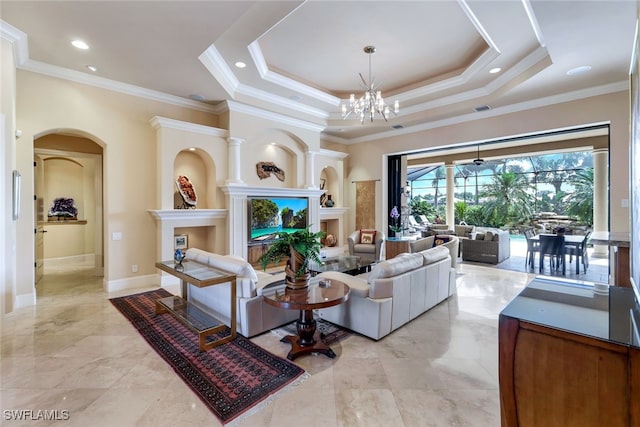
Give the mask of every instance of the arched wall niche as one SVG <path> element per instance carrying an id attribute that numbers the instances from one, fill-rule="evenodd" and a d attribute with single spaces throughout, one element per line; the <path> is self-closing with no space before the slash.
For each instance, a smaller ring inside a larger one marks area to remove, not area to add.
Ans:
<path id="1" fill-rule="evenodd" d="M 331 166 L 325 166 L 322 170 L 320 174 L 320 186 L 324 181 L 324 190 L 327 195 L 331 195 L 335 207 L 343 206 L 342 195 L 342 183 L 339 178 L 338 174 L 335 168 Z"/>
<path id="2" fill-rule="evenodd" d="M 268 129 L 242 146 L 242 158 L 246 165 L 255 165 L 260 162 L 272 162 L 285 172 L 285 180 L 281 182 L 274 175 L 261 181 L 255 172 L 243 177 L 244 181 L 250 185 L 289 188 L 301 188 L 305 182 L 305 153 L 307 146 L 300 138 L 290 132 L 279 129 Z M 255 170 L 247 167 L 242 170 Z"/>
<path id="3" fill-rule="evenodd" d="M 56 198 L 72 198 L 78 210 L 78 218 L 85 218 L 84 205 L 85 201 L 84 186 L 85 186 L 84 165 L 75 159 L 62 157 L 43 157 L 44 177 L 44 205 L 47 209 Z"/>
<path id="4" fill-rule="evenodd" d="M 196 147 L 194 150 L 182 150 L 177 152 L 175 156 L 173 168 L 174 174 L 174 182 L 181 175 L 186 175 L 194 187 L 197 195 L 197 209 L 213 209 L 217 207 L 218 196 L 217 191 L 216 164 L 208 153 Z M 172 190 L 174 195 L 174 208 L 182 204 L 182 200 L 175 185 Z"/>

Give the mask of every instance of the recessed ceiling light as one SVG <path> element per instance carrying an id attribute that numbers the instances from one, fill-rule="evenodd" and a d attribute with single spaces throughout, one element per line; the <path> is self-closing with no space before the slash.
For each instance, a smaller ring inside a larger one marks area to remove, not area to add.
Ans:
<path id="1" fill-rule="evenodd" d="M 235 66 L 238 68 L 244 68 L 246 67 L 246 63 L 242 62 L 243 61 L 239 61 L 235 63 Z"/>
<path id="2" fill-rule="evenodd" d="M 591 70 L 592 67 L 587 65 L 588 66 L 580 66 L 569 70 L 565 73 L 569 76 L 573 76 L 585 73 Z"/>
<path id="3" fill-rule="evenodd" d="M 77 39 L 71 42 L 72 45 L 77 48 L 82 50 L 86 50 L 89 49 L 89 45 L 85 42 L 81 40 Z"/>
<path id="4" fill-rule="evenodd" d="M 271 146 L 272 145 L 274 146 L 278 144 L 275 142 L 271 142 Z"/>
<path id="5" fill-rule="evenodd" d="M 491 69 L 490 68 L 489 73 L 493 74 L 497 73 L 501 71 L 501 68 L 500 67 L 496 67 Z"/>
<path id="6" fill-rule="evenodd" d="M 96 67 L 92 65 L 87 65 L 86 68 L 91 71 L 93 72 L 97 72 L 97 67 Z"/>
<path id="7" fill-rule="evenodd" d="M 193 147 L 192 147 L 187 150 L 191 151 L 193 151 L 197 150 Z"/>

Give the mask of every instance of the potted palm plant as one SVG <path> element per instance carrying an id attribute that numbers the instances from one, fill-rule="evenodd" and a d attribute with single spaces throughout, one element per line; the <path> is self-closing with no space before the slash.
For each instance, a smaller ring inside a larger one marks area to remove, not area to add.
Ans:
<path id="1" fill-rule="evenodd" d="M 304 229 L 298 230 L 292 233 L 282 232 L 276 232 L 276 238 L 265 253 L 258 260 L 264 270 L 270 263 L 277 264 L 286 257 L 288 257 L 287 265 L 285 269 L 287 286 L 293 288 L 303 288 L 307 286 L 308 279 L 310 275 L 308 271 L 308 265 L 310 261 L 321 263 L 320 254 L 321 245 L 320 240 L 326 234 L 323 232 L 310 232 L 309 226 Z"/>

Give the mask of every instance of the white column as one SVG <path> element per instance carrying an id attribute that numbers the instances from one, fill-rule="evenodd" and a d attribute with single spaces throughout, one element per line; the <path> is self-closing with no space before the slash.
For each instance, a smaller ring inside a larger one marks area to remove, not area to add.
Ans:
<path id="1" fill-rule="evenodd" d="M 446 202 L 446 223 L 453 229 L 455 222 L 455 212 L 454 205 L 455 201 L 454 194 L 455 182 L 454 169 L 455 165 L 451 164 L 445 164 L 446 174 L 446 187 L 447 191 Z"/>
<path id="2" fill-rule="evenodd" d="M 248 235 L 248 213 L 247 198 L 246 194 L 228 194 L 228 207 L 229 211 L 228 218 L 228 240 L 229 244 L 228 251 L 229 254 L 241 257 L 246 260 L 248 256 Z"/>
<path id="3" fill-rule="evenodd" d="M 228 178 L 226 182 L 227 185 L 247 185 L 241 178 L 241 162 L 240 145 L 246 141 L 242 138 L 234 137 L 228 137 Z"/>
<path id="4" fill-rule="evenodd" d="M 594 178 L 593 189 L 593 231 L 609 231 L 608 226 L 609 219 L 608 214 L 609 210 L 608 175 L 609 154 L 608 149 L 595 149 L 593 152 Z M 602 258 L 608 257 L 608 246 L 598 245 L 594 245 L 594 250 L 592 256 Z"/>
<path id="5" fill-rule="evenodd" d="M 318 188 L 315 182 L 315 161 L 314 163 L 316 153 L 312 151 L 308 151 L 305 153 L 306 167 L 306 180 L 305 187 L 309 189 L 314 189 Z"/>

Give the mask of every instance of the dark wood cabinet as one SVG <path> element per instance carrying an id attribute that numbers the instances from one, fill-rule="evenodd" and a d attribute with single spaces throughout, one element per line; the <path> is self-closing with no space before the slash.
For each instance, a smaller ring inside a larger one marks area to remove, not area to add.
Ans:
<path id="1" fill-rule="evenodd" d="M 248 246 L 248 262 L 254 266 L 260 267 L 260 263 L 258 260 L 269 248 L 269 243 L 262 243 L 260 244 L 252 245 Z"/>
<path id="2" fill-rule="evenodd" d="M 259 259 L 263 254 L 267 252 L 270 246 L 271 242 L 264 242 L 266 243 L 253 244 L 248 246 L 248 251 L 247 255 L 248 261 L 255 268 L 261 269 L 262 267 Z M 286 257 L 282 262 L 277 265 L 285 265 L 286 261 Z M 268 267 L 275 267 L 271 263 Z"/>
<path id="3" fill-rule="evenodd" d="M 558 293 L 550 296 L 548 292 L 538 301 L 530 295 L 515 297 L 522 299 L 513 307 L 507 307 L 499 317 L 499 374 L 502 427 L 561 426 L 597 427 L 602 426 L 640 426 L 640 349 L 619 339 L 611 339 L 611 336 L 629 336 L 614 331 L 615 326 L 624 326 L 624 313 L 602 313 L 617 309 L 609 305 L 608 296 L 585 297 Z M 593 321 L 597 331 L 602 331 L 606 336 L 590 336 L 589 325 L 583 330 L 571 330 L 570 323 L 582 326 Z M 539 323 L 535 321 L 538 316 L 544 320 Z M 554 325 L 556 318 L 561 325 Z M 629 307 L 620 307 L 628 312 Z"/>

